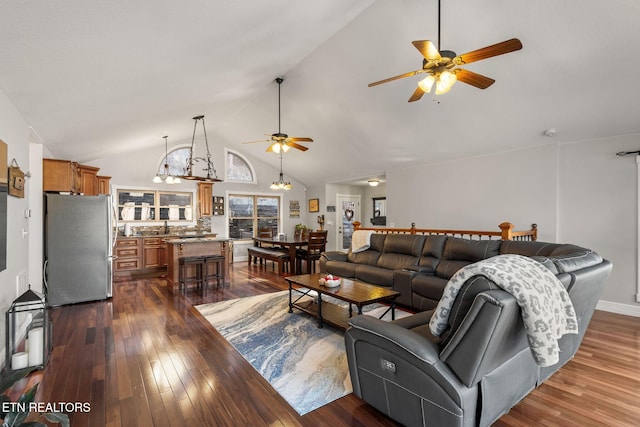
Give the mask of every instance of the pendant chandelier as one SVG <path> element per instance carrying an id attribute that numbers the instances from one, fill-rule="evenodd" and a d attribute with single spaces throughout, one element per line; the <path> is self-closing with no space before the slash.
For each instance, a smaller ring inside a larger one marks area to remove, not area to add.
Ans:
<path id="1" fill-rule="evenodd" d="M 270 187 L 273 190 L 288 190 L 292 188 L 292 186 L 290 182 L 285 182 L 284 180 L 282 164 L 283 158 L 283 151 L 279 151 L 280 161 L 280 167 L 279 180 L 272 183 Z"/>
<path id="2" fill-rule="evenodd" d="M 189 158 L 185 170 L 185 175 L 182 176 L 183 179 L 190 180 L 208 182 L 221 182 L 222 180 L 217 177 L 217 174 L 211 159 L 211 153 L 210 153 L 204 120 L 204 115 L 193 117 L 194 121 L 194 126 L 191 147 L 189 153 Z M 205 142 L 206 152 L 206 157 L 194 157 L 195 135 L 196 137 L 197 123 L 202 120 L 202 124 Z M 200 162 L 201 161 L 206 162 L 206 168 L 202 169 L 202 170 L 207 172 L 206 177 L 194 175 L 193 170 L 194 163 Z"/>
<path id="3" fill-rule="evenodd" d="M 168 156 L 168 144 L 167 142 L 168 136 L 163 136 L 165 143 L 165 156 L 164 160 L 163 173 L 157 173 L 153 180 L 154 183 L 161 183 L 163 182 L 167 184 L 177 184 L 181 183 L 180 177 L 176 176 L 172 176 L 169 171 Z"/>

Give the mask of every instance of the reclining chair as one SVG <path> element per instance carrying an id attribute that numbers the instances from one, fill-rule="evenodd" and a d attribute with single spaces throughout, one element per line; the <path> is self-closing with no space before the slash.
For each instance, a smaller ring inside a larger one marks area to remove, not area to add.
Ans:
<path id="1" fill-rule="evenodd" d="M 458 294 L 449 315 L 449 329 L 439 337 L 432 336 L 428 323 L 434 311 L 426 311 L 392 322 L 386 322 L 364 315 L 353 317 L 345 334 L 346 350 L 354 394 L 391 418 L 407 426 L 489 426 L 574 356 L 583 338 L 606 280 L 612 268 L 611 264 L 592 251 L 586 250 L 582 256 L 537 259 L 554 272 L 567 291 L 577 314 L 579 333 L 575 335 L 565 335 L 559 340 L 560 358 L 558 363 L 550 367 L 541 367 L 537 365 L 530 351 L 519 307 L 514 296 L 500 289 L 485 276 L 475 276 L 468 279 Z"/>

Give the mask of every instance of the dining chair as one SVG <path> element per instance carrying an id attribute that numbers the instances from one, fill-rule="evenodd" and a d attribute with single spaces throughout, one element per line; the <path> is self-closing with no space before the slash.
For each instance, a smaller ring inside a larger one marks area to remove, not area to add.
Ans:
<path id="1" fill-rule="evenodd" d="M 309 274 L 316 271 L 315 262 L 320 259 L 320 254 L 326 250 L 327 230 L 321 231 L 313 231 L 309 232 L 309 241 L 306 249 L 302 248 L 296 251 L 296 271 L 300 272 L 302 269 L 302 261 L 306 261 L 306 273 Z"/>

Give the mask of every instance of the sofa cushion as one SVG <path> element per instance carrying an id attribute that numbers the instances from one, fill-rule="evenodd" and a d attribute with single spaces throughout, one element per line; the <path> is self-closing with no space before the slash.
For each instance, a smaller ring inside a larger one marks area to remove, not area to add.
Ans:
<path id="1" fill-rule="evenodd" d="M 447 237 L 448 236 L 435 235 L 425 236 L 425 241 L 418 265 L 432 268 L 434 271 L 442 256 Z"/>
<path id="2" fill-rule="evenodd" d="M 350 250 L 348 253 L 347 258 L 350 263 L 356 264 L 371 265 L 375 266 L 377 263 L 381 253 L 375 250 L 369 249 L 361 252 L 353 253 Z"/>
<path id="3" fill-rule="evenodd" d="M 603 262 L 603 258 L 597 253 L 592 250 L 569 244 L 565 244 L 553 250 L 550 256 L 560 273 L 569 273 L 599 264 Z"/>
<path id="4" fill-rule="evenodd" d="M 420 256 L 424 246 L 425 236 L 421 235 L 393 234 L 388 234 L 384 242 L 383 253 L 393 253 L 409 255 L 416 257 Z"/>
<path id="5" fill-rule="evenodd" d="M 561 244 L 533 241 L 503 241 L 500 247 L 500 254 L 514 254 L 532 257 L 539 256 L 547 257 L 557 248 L 563 244 Z"/>
<path id="6" fill-rule="evenodd" d="M 391 270 L 400 269 L 406 266 L 415 266 L 418 261 L 418 257 L 409 255 L 394 253 L 384 253 L 380 255 L 380 256 L 376 265 L 381 268 Z"/>
<path id="7" fill-rule="evenodd" d="M 389 234 L 385 240 L 383 252 L 380 256 L 376 265 L 379 267 L 391 270 L 399 269 L 408 266 L 412 266 L 417 264 L 418 258 L 422 252 L 425 236 L 394 234 Z"/>
<path id="8" fill-rule="evenodd" d="M 394 270 L 368 265 L 357 265 L 355 269 L 355 278 L 368 283 L 388 287 L 394 286 L 393 285 Z"/>
<path id="9" fill-rule="evenodd" d="M 436 269 L 436 275 L 446 279 L 450 279 L 454 273 L 465 266 L 478 261 L 498 255 L 501 243 L 499 240 L 471 240 L 449 237 L 446 242 L 444 247 L 443 256 Z"/>
<path id="10" fill-rule="evenodd" d="M 325 265 L 325 270 L 329 273 L 341 277 L 354 278 L 356 274 L 355 272 L 356 268 L 359 264 L 355 264 L 350 262 L 344 261 L 327 261 Z"/>
<path id="11" fill-rule="evenodd" d="M 569 273 L 580 269 L 598 264 L 602 262 L 602 257 L 598 254 L 588 249 L 572 244 L 560 244 L 543 242 L 517 241 L 504 241 L 501 246 L 500 251 L 501 254 L 516 254 L 529 256 L 544 264 L 548 268 L 555 274 L 563 273 Z M 553 266 L 549 265 L 553 262 Z"/>
<path id="12" fill-rule="evenodd" d="M 422 310 L 426 310 L 436 306 L 442 295 L 448 280 L 437 276 L 422 274 L 417 274 L 412 279 L 411 285 L 412 297 L 412 304 L 413 306 Z M 426 299 L 430 300 L 428 303 L 421 300 Z"/>

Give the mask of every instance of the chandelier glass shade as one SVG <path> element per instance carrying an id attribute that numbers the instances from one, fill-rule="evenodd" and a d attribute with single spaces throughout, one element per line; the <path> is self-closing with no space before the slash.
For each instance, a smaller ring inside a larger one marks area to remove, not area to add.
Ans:
<path id="1" fill-rule="evenodd" d="M 204 119 L 204 115 L 193 117 L 194 121 L 193 135 L 187 163 L 185 170 L 185 174 L 180 178 L 188 180 L 208 182 L 221 182 L 222 180 L 217 177 L 217 174 L 212 160 L 207 137 Z M 195 141 L 197 126 L 199 121 L 201 121 L 204 135 L 206 152 L 206 157 L 198 157 L 194 156 Z M 202 176 L 194 175 L 193 168 L 195 163 L 201 162 L 201 161 L 206 163 L 206 168 L 202 169 L 206 172 L 206 177 Z"/>
<path id="2" fill-rule="evenodd" d="M 151 180 L 155 183 L 178 184 L 182 182 L 179 176 L 172 176 L 169 171 L 168 156 L 168 141 L 167 143 L 168 136 L 164 136 L 165 144 L 165 153 L 164 164 L 162 173 L 157 173 L 155 177 Z"/>
<path id="3" fill-rule="evenodd" d="M 283 157 L 282 155 L 284 150 L 279 152 L 280 156 L 280 168 L 279 179 L 271 184 L 270 189 L 275 190 L 288 190 L 292 188 L 292 184 L 288 181 L 284 181 L 284 177 L 283 173 L 282 164 Z"/>

